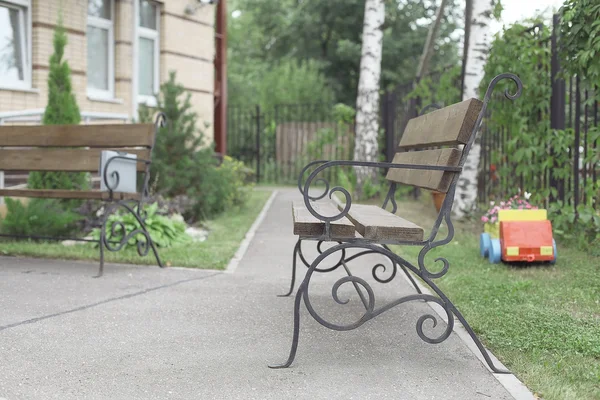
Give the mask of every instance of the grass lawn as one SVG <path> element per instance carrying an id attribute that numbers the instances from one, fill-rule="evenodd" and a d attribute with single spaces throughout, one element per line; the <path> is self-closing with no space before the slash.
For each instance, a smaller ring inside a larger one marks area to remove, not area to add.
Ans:
<path id="1" fill-rule="evenodd" d="M 271 194 L 270 190 L 253 190 L 244 208 L 233 209 L 210 221 L 205 224 L 210 231 L 207 241 L 165 249 L 159 249 L 159 254 L 166 265 L 209 269 L 224 269 L 237 250 L 239 245 Z M 59 243 L 47 243 L 16 241 L 1 241 L 0 246 L 0 255 L 40 257 L 47 258 L 87 260 L 99 260 L 99 250 L 90 244 L 71 246 L 64 246 Z M 115 253 L 105 251 L 106 262 L 155 265 L 155 260 L 151 252 L 145 257 L 139 257 L 135 249 L 129 249 Z"/>
<path id="2" fill-rule="evenodd" d="M 479 255 L 479 235 L 483 228 L 478 222 L 456 224 L 457 231 L 454 240 L 449 244 L 433 250 L 427 255 L 426 262 L 430 270 L 437 271 L 440 267 L 434 261 L 436 257 L 443 256 L 450 262 L 450 269 L 446 275 L 436 281 L 463 314 L 486 346 L 533 391 L 546 400 L 569 400 L 600 399 L 600 258 L 571 248 L 565 248 L 558 243 L 558 259 L 554 266 L 547 264 L 528 265 L 524 264 L 491 264 Z M 423 196 L 423 202 L 399 202 L 398 214 L 414 221 L 417 214 L 421 226 L 431 226 L 436 213 L 430 196 Z M 395 251 L 416 262 L 419 247 L 396 247 Z"/>

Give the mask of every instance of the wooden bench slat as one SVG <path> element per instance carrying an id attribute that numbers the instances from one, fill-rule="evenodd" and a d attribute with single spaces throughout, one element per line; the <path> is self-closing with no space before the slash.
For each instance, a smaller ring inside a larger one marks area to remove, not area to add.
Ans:
<path id="1" fill-rule="evenodd" d="M 109 192 L 96 190 L 79 191 L 79 190 L 46 189 L 0 189 L 0 196 L 11 197 L 36 198 L 67 199 L 80 199 L 103 200 L 109 200 L 110 197 Z M 113 199 L 118 200 L 138 200 L 141 198 L 141 194 L 137 193 L 131 193 L 113 192 Z"/>
<path id="2" fill-rule="evenodd" d="M 389 168 L 386 178 L 391 181 L 446 193 L 456 172 L 446 171 L 423 170 L 409 169 Z M 425 165 L 436 166 L 458 166 L 463 151 L 453 148 L 444 148 L 440 149 L 396 153 L 392 163 L 403 164 Z"/>
<path id="3" fill-rule="evenodd" d="M 325 223 L 312 215 L 308 210 L 303 202 L 294 202 L 292 207 L 294 227 L 294 235 L 305 237 L 317 237 L 322 236 L 325 232 Z M 354 224 L 345 217 L 339 220 L 331 222 L 330 228 L 332 237 L 339 238 L 354 238 L 356 230 Z M 340 213 L 331 202 L 317 202 L 312 204 L 314 209 L 318 211 L 320 215 L 329 216 L 333 216 Z"/>
<path id="4" fill-rule="evenodd" d="M 352 204 L 348 213 L 348 218 L 355 226 L 357 231 L 363 238 L 376 241 L 422 241 L 424 236 L 424 229 L 421 227 L 397 215 L 391 213 L 375 205 Z M 339 210 L 343 210 L 346 205 L 334 197 L 334 200 Z"/>
<path id="5" fill-rule="evenodd" d="M 14 126 L 8 125 L 0 127 L 0 147 L 98 147 L 102 148 L 117 147 L 152 147 L 154 136 L 154 124 L 112 124 L 110 125 L 55 125 L 33 126 Z"/>
<path id="6" fill-rule="evenodd" d="M 95 172 L 99 171 L 101 149 L 59 149 L 53 148 L 49 149 L 39 148 L 33 149 L 0 149 L 0 170 L 7 171 L 60 171 L 83 172 Z M 122 148 L 117 151 L 123 151 L 129 153 L 136 154 L 139 159 L 149 160 L 151 155 L 150 149 L 124 149 Z M 144 163 L 137 162 L 136 167 L 138 171 L 144 171 L 146 166 Z M 108 150 L 116 150 L 118 149 L 105 149 Z"/>
<path id="7" fill-rule="evenodd" d="M 398 149 L 433 147 L 448 145 L 466 144 L 470 137 L 483 104 L 479 99 L 472 99 L 454 104 L 418 117 L 409 120 L 403 134 Z"/>

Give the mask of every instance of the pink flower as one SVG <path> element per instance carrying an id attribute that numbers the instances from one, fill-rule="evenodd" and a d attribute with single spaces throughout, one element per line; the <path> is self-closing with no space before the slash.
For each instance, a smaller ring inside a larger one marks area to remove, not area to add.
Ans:
<path id="1" fill-rule="evenodd" d="M 499 204 L 503 207 L 504 207 L 506 203 L 503 201 Z"/>
<path id="2" fill-rule="evenodd" d="M 489 219 L 487 216 L 484 216 L 480 219 L 485 223 L 487 223 Z"/>
<path id="3" fill-rule="evenodd" d="M 491 223 L 495 223 L 497 219 L 494 215 L 493 217 L 491 217 L 490 221 Z"/>
<path id="4" fill-rule="evenodd" d="M 529 204 L 527 204 L 526 207 L 527 209 L 531 209 L 533 207 Z"/>
<path id="5" fill-rule="evenodd" d="M 536 210 L 539 208 L 536 206 L 534 207 L 531 208 L 535 210 Z"/>
<path id="6" fill-rule="evenodd" d="M 518 204 L 522 204 L 522 200 L 518 200 Z"/>
<path id="7" fill-rule="evenodd" d="M 522 210 L 523 208 L 522 204 L 521 206 L 518 207 L 519 210 Z"/>

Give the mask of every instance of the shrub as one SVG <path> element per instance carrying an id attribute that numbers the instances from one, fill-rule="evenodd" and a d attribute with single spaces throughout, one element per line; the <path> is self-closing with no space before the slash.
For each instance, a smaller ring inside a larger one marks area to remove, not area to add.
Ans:
<path id="1" fill-rule="evenodd" d="M 166 114 L 168 125 L 159 130 L 154 150 L 151 179 L 157 193 L 167 197 L 187 196 L 191 203 L 184 214 L 189 222 L 210 217 L 234 205 L 241 205 L 247 199 L 244 194 L 247 187 L 244 177 L 244 167 L 242 163 L 226 157 L 220 167 L 211 146 L 206 145 L 202 131 L 197 128 L 198 115 L 193 111 L 189 93 L 176 80 L 176 73 L 171 71 L 168 81 L 162 85 L 160 94 L 157 100 L 158 109 Z M 140 110 L 140 119 L 145 122 L 152 121 L 152 109 L 143 106 Z"/>
<path id="2" fill-rule="evenodd" d="M 248 173 L 243 163 L 225 155 L 221 165 L 217 168 L 211 168 L 206 171 L 202 180 L 196 189 L 198 191 L 192 195 L 196 196 L 196 201 L 193 207 L 192 214 L 204 218 L 215 215 L 234 207 L 242 206 L 245 202 L 248 196 L 248 192 L 252 186 L 247 183 L 246 174 Z"/>
<path id="3" fill-rule="evenodd" d="M 187 227 L 182 217 L 176 215 L 169 217 L 164 215 L 160 215 L 158 203 L 154 203 L 149 205 L 144 205 L 143 210 L 146 214 L 145 226 L 155 244 L 159 247 L 166 248 L 181 244 L 189 243 L 193 240 L 185 231 Z M 109 216 L 106 227 L 107 238 L 119 241 L 123 236 L 141 228 L 141 226 L 135 217 L 130 212 L 119 212 Z M 124 233 L 118 224 L 115 233 L 117 237 L 110 237 L 110 231 L 114 222 L 121 222 L 125 229 Z M 95 228 L 92 232 L 92 237 L 97 240 L 100 240 L 100 228 Z M 137 236 L 131 237 L 125 246 L 136 246 Z"/>
<path id="4" fill-rule="evenodd" d="M 6 198 L 7 214 L 2 223 L 1 229 L 3 234 L 28 236 L 32 235 L 43 236 L 67 236 L 73 233 L 77 223 L 82 217 L 76 213 L 64 210 L 62 205 L 57 200 L 37 199 L 33 199 L 26 205 L 17 200 Z"/>
<path id="5" fill-rule="evenodd" d="M 63 59 L 67 39 L 67 35 L 62 22 L 62 17 L 59 17 L 58 25 L 55 30 L 53 39 L 54 51 L 50 58 L 50 63 L 48 82 L 48 102 L 43 117 L 43 125 L 79 124 L 81 120 L 80 111 L 72 90 L 71 77 L 71 71 L 67 61 Z M 33 189 L 59 189 L 78 190 L 88 188 L 87 174 L 83 173 L 55 172 L 30 172 L 28 186 Z M 64 204 L 75 204 L 75 202 L 69 202 Z"/>

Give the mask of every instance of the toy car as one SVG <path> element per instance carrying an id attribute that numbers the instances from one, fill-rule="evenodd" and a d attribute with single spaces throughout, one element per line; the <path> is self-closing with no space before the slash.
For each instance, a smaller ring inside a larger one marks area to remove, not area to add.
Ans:
<path id="1" fill-rule="evenodd" d="M 553 239 L 551 222 L 547 218 L 547 210 L 500 210 L 498 214 L 499 226 L 499 238 L 492 238 L 489 233 L 482 233 L 480 237 L 480 252 L 483 257 L 489 257 L 490 262 L 494 263 L 505 262 L 522 262 L 547 261 L 555 264 L 557 257 L 556 241 Z"/>

